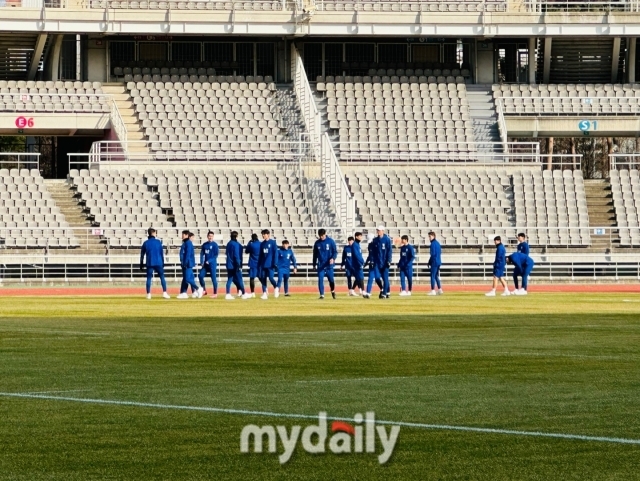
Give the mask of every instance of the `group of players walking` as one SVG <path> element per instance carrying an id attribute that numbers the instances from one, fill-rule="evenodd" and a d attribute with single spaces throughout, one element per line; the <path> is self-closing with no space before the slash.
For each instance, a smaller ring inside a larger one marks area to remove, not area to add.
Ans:
<path id="1" fill-rule="evenodd" d="M 233 231 L 225 247 L 225 264 L 227 275 L 225 300 L 237 299 L 231 292 L 234 285 L 239 298 L 246 299 L 255 297 L 255 279 L 260 281 L 263 299 L 268 299 L 270 283 L 275 298 L 279 298 L 280 290 L 284 288 L 284 296 L 289 296 L 289 279 L 292 271 L 297 273 L 297 260 L 288 240 L 283 240 L 280 246 L 271 237 L 271 232 L 266 229 L 261 232 L 262 242 L 255 233 L 245 247 L 238 240 L 238 232 Z M 385 232 L 385 227 L 381 225 L 376 228 L 376 235 L 369 239 L 367 249 L 368 255 L 365 260 L 360 246 L 363 234 L 359 232 L 348 238 L 348 243 L 343 249 L 340 267 L 345 270 L 349 296 L 360 296 L 370 299 L 374 281 L 379 289 L 379 299 L 390 298 L 391 290 L 389 272 L 392 262 L 392 241 Z M 211 297 L 216 298 L 218 294 L 218 260 L 220 249 L 214 238 L 213 232 L 208 232 L 207 241 L 202 245 L 200 255 L 199 288 L 193 270 L 197 265 L 192 233 L 185 229 L 182 233 L 182 244 L 180 250 L 180 263 L 182 271 L 182 281 L 178 299 L 187 299 L 191 288 L 191 297 L 198 298 L 206 295 L 206 277 L 210 278 L 212 285 Z M 524 234 L 518 234 L 518 245 L 517 252 L 508 256 L 499 236 L 495 238 L 496 256 L 493 266 L 493 288 L 486 296 L 495 296 L 498 282 L 505 288 L 503 295 L 527 295 L 528 280 L 535 262 L 529 257 L 529 248 Z M 319 229 L 318 238 L 313 247 L 313 268 L 317 274 L 320 299 L 324 299 L 326 277 L 332 297 L 336 299 L 335 272 L 338 251 L 335 241 L 326 235 L 326 229 Z M 154 272 L 160 278 L 164 298 L 169 298 L 164 273 L 164 253 L 162 243 L 156 236 L 157 231 L 151 227 L 148 231 L 148 238 L 142 245 L 140 259 L 140 270 L 146 270 L 147 278 L 146 286 L 147 298 L 151 298 L 151 285 Z M 411 296 L 413 287 L 413 265 L 417 255 L 407 235 L 402 235 L 398 268 L 401 286 L 400 296 Z M 428 295 L 433 296 L 443 294 L 440 276 L 442 261 L 442 250 L 434 232 L 429 232 L 430 248 L 429 264 L 431 290 Z M 507 263 L 513 264 L 514 292 L 509 292 L 505 276 Z M 243 254 L 248 254 L 249 290 L 245 288 L 243 277 Z M 365 267 L 369 267 L 366 289 L 364 283 Z M 519 287 L 518 277 L 522 277 L 522 288 Z"/>

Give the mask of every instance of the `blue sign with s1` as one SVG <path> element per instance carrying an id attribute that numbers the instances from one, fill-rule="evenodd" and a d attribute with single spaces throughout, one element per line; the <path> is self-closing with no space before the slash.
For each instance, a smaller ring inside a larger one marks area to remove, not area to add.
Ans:
<path id="1" fill-rule="evenodd" d="M 578 127 L 580 131 L 584 132 L 593 131 L 597 131 L 598 123 L 598 121 L 594 120 L 595 121 L 587 120 L 580 120 L 578 123 Z"/>

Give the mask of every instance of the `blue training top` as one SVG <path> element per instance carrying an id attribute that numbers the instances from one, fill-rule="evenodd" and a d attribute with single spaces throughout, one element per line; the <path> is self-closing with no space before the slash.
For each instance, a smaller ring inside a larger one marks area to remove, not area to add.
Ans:
<path id="1" fill-rule="evenodd" d="M 413 266 L 413 263 L 415 259 L 415 250 L 413 246 L 409 244 L 400 247 L 400 258 L 398 264 L 398 269 L 406 269 Z"/>
<path id="2" fill-rule="evenodd" d="M 385 269 L 387 264 L 391 264 L 392 260 L 392 246 L 390 238 L 385 233 L 382 237 L 378 236 L 374 238 L 371 244 L 370 257 L 373 264 L 381 269 Z"/>
<path id="3" fill-rule="evenodd" d="M 257 268 L 260 254 L 260 250 L 261 244 L 259 240 L 252 241 L 247 244 L 245 249 L 245 253 L 249 255 L 248 266 L 251 268 Z"/>
<path id="4" fill-rule="evenodd" d="M 525 254 L 527 257 L 530 253 L 529 244 L 525 241 L 526 242 L 522 242 L 517 245 L 517 252 L 520 253 Z"/>
<path id="5" fill-rule="evenodd" d="M 331 259 L 336 260 L 338 255 L 337 247 L 334 240 L 329 237 L 325 237 L 325 240 L 319 239 L 315 242 L 313 249 L 313 266 L 318 270 L 326 269 L 331 267 L 330 261 Z"/>
<path id="6" fill-rule="evenodd" d="M 429 265 L 434 267 L 438 267 L 442 265 L 441 254 L 442 251 L 440 243 L 435 238 L 430 245 L 430 252 Z"/>
<path id="7" fill-rule="evenodd" d="M 260 250 L 258 263 L 258 267 L 262 269 L 273 269 L 277 267 L 277 251 L 278 247 L 274 239 L 270 239 L 268 240 L 264 240 L 260 245 Z"/>
<path id="8" fill-rule="evenodd" d="M 229 270 L 236 270 L 242 268 L 242 260 L 243 248 L 241 244 L 236 240 L 231 239 L 227 244 L 225 248 L 226 260 L 226 268 Z"/>
<path id="9" fill-rule="evenodd" d="M 185 239 L 180 249 L 180 264 L 183 269 L 192 268 L 195 266 L 195 252 L 193 244 L 189 239 Z"/>
<path id="10" fill-rule="evenodd" d="M 505 247 L 502 243 L 497 245 L 495 260 L 493 265 L 494 269 L 504 269 L 506 266 L 506 251 Z"/>
<path id="11" fill-rule="evenodd" d="M 142 244 L 140 258 L 140 265 L 145 264 L 145 256 L 146 258 L 146 267 L 164 267 L 164 256 L 162 242 L 158 239 L 152 236 L 151 236 Z"/>
<path id="12" fill-rule="evenodd" d="M 218 244 L 214 241 L 208 241 L 203 244 L 201 249 L 200 258 L 200 264 L 203 265 L 206 263 L 210 265 L 217 265 L 217 260 L 219 253 L 219 248 Z"/>
<path id="13" fill-rule="evenodd" d="M 297 263 L 294 252 L 291 248 L 287 249 L 280 247 L 277 252 L 277 266 L 279 271 L 289 271 L 292 264 L 295 270 L 297 268 Z"/>
<path id="14" fill-rule="evenodd" d="M 353 258 L 354 271 L 358 271 L 364 268 L 365 261 L 362 255 L 361 247 L 360 242 L 356 240 L 352 246 Z"/>

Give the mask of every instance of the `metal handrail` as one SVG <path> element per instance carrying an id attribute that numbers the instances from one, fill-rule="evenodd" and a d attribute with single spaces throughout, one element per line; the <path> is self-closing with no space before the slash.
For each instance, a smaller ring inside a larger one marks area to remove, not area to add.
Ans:
<path id="1" fill-rule="evenodd" d="M 502 109 L 505 115 L 510 116 L 529 116 L 533 115 L 550 116 L 569 116 L 591 114 L 589 115 L 608 116 L 628 116 L 636 113 L 629 104 L 629 99 L 634 97 L 525 97 L 496 97 L 496 106 Z M 555 108 L 556 103 L 571 103 L 571 105 L 586 106 L 590 106 L 598 108 L 605 106 L 628 107 L 627 112 L 599 111 L 595 111 L 587 108 L 572 112 L 566 112 Z M 520 104 L 515 107 L 525 109 L 525 101 L 534 106 L 534 112 L 511 112 L 506 109 L 505 100 L 513 101 Z M 554 109 L 550 111 L 544 111 L 543 107 L 549 105 Z M 640 97 L 637 102 L 640 104 Z"/>
<path id="2" fill-rule="evenodd" d="M 294 89 L 299 105 L 303 114 L 303 118 L 308 131 L 311 137 L 311 141 L 314 146 L 318 146 L 320 141 L 321 119 L 307 76 L 302 59 L 293 43 L 291 47 L 292 73 L 292 77 Z M 318 153 L 316 150 L 316 159 Z"/>
<path id="3" fill-rule="evenodd" d="M 639 3 L 635 0 L 608 0 L 603 1 L 597 0 L 582 1 L 566 0 L 524 0 L 527 12 L 536 13 L 573 12 L 580 13 L 589 12 L 598 13 L 621 12 L 639 12 Z"/>
<path id="4" fill-rule="evenodd" d="M 328 187 L 329 194 L 337 213 L 340 224 L 346 231 L 351 231 L 355 223 L 355 201 L 349 189 L 332 146 L 331 142 L 326 131 L 321 138 L 321 166 L 322 176 Z"/>
<path id="5" fill-rule="evenodd" d="M 118 108 L 117 103 L 114 99 L 110 99 L 111 107 L 111 120 L 112 126 L 115 131 L 124 152 L 126 153 L 128 149 L 128 131 Z"/>

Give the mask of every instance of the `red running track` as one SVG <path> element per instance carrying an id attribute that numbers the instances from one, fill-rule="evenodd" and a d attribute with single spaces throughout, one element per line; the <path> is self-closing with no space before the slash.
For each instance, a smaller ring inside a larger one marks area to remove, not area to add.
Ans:
<path id="1" fill-rule="evenodd" d="M 144 283 L 138 287 L 53 287 L 0 288 L 0 297 L 32 296 L 140 296 L 145 294 Z M 538 284 L 529 288 L 529 292 L 562 293 L 640 293 L 640 284 Z M 444 285 L 445 292 L 484 292 L 490 289 L 490 284 L 457 285 Z M 318 289 L 314 286 L 299 286 L 289 288 L 292 293 L 316 294 Z M 429 286 L 420 285 L 413 288 L 414 292 L 426 292 L 430 290 Z M 161 290 L 155 287 L 151 290 L 154 295 L 161 295 Z M 168 292 L 172 295 L 178 294 L 178 288 L 170 288 Z M 392 286 L 392 293 L 397 295 L 399 291 L 399 286 Z M 340 286 L 337 292 L 346 293 L 346 287 Z M 375 286 L 373 294 L 378 294 Z M 218 291 L 224 294 L 224 288 Z M 262 292 L 258 287 L 257 292 Z"/>

